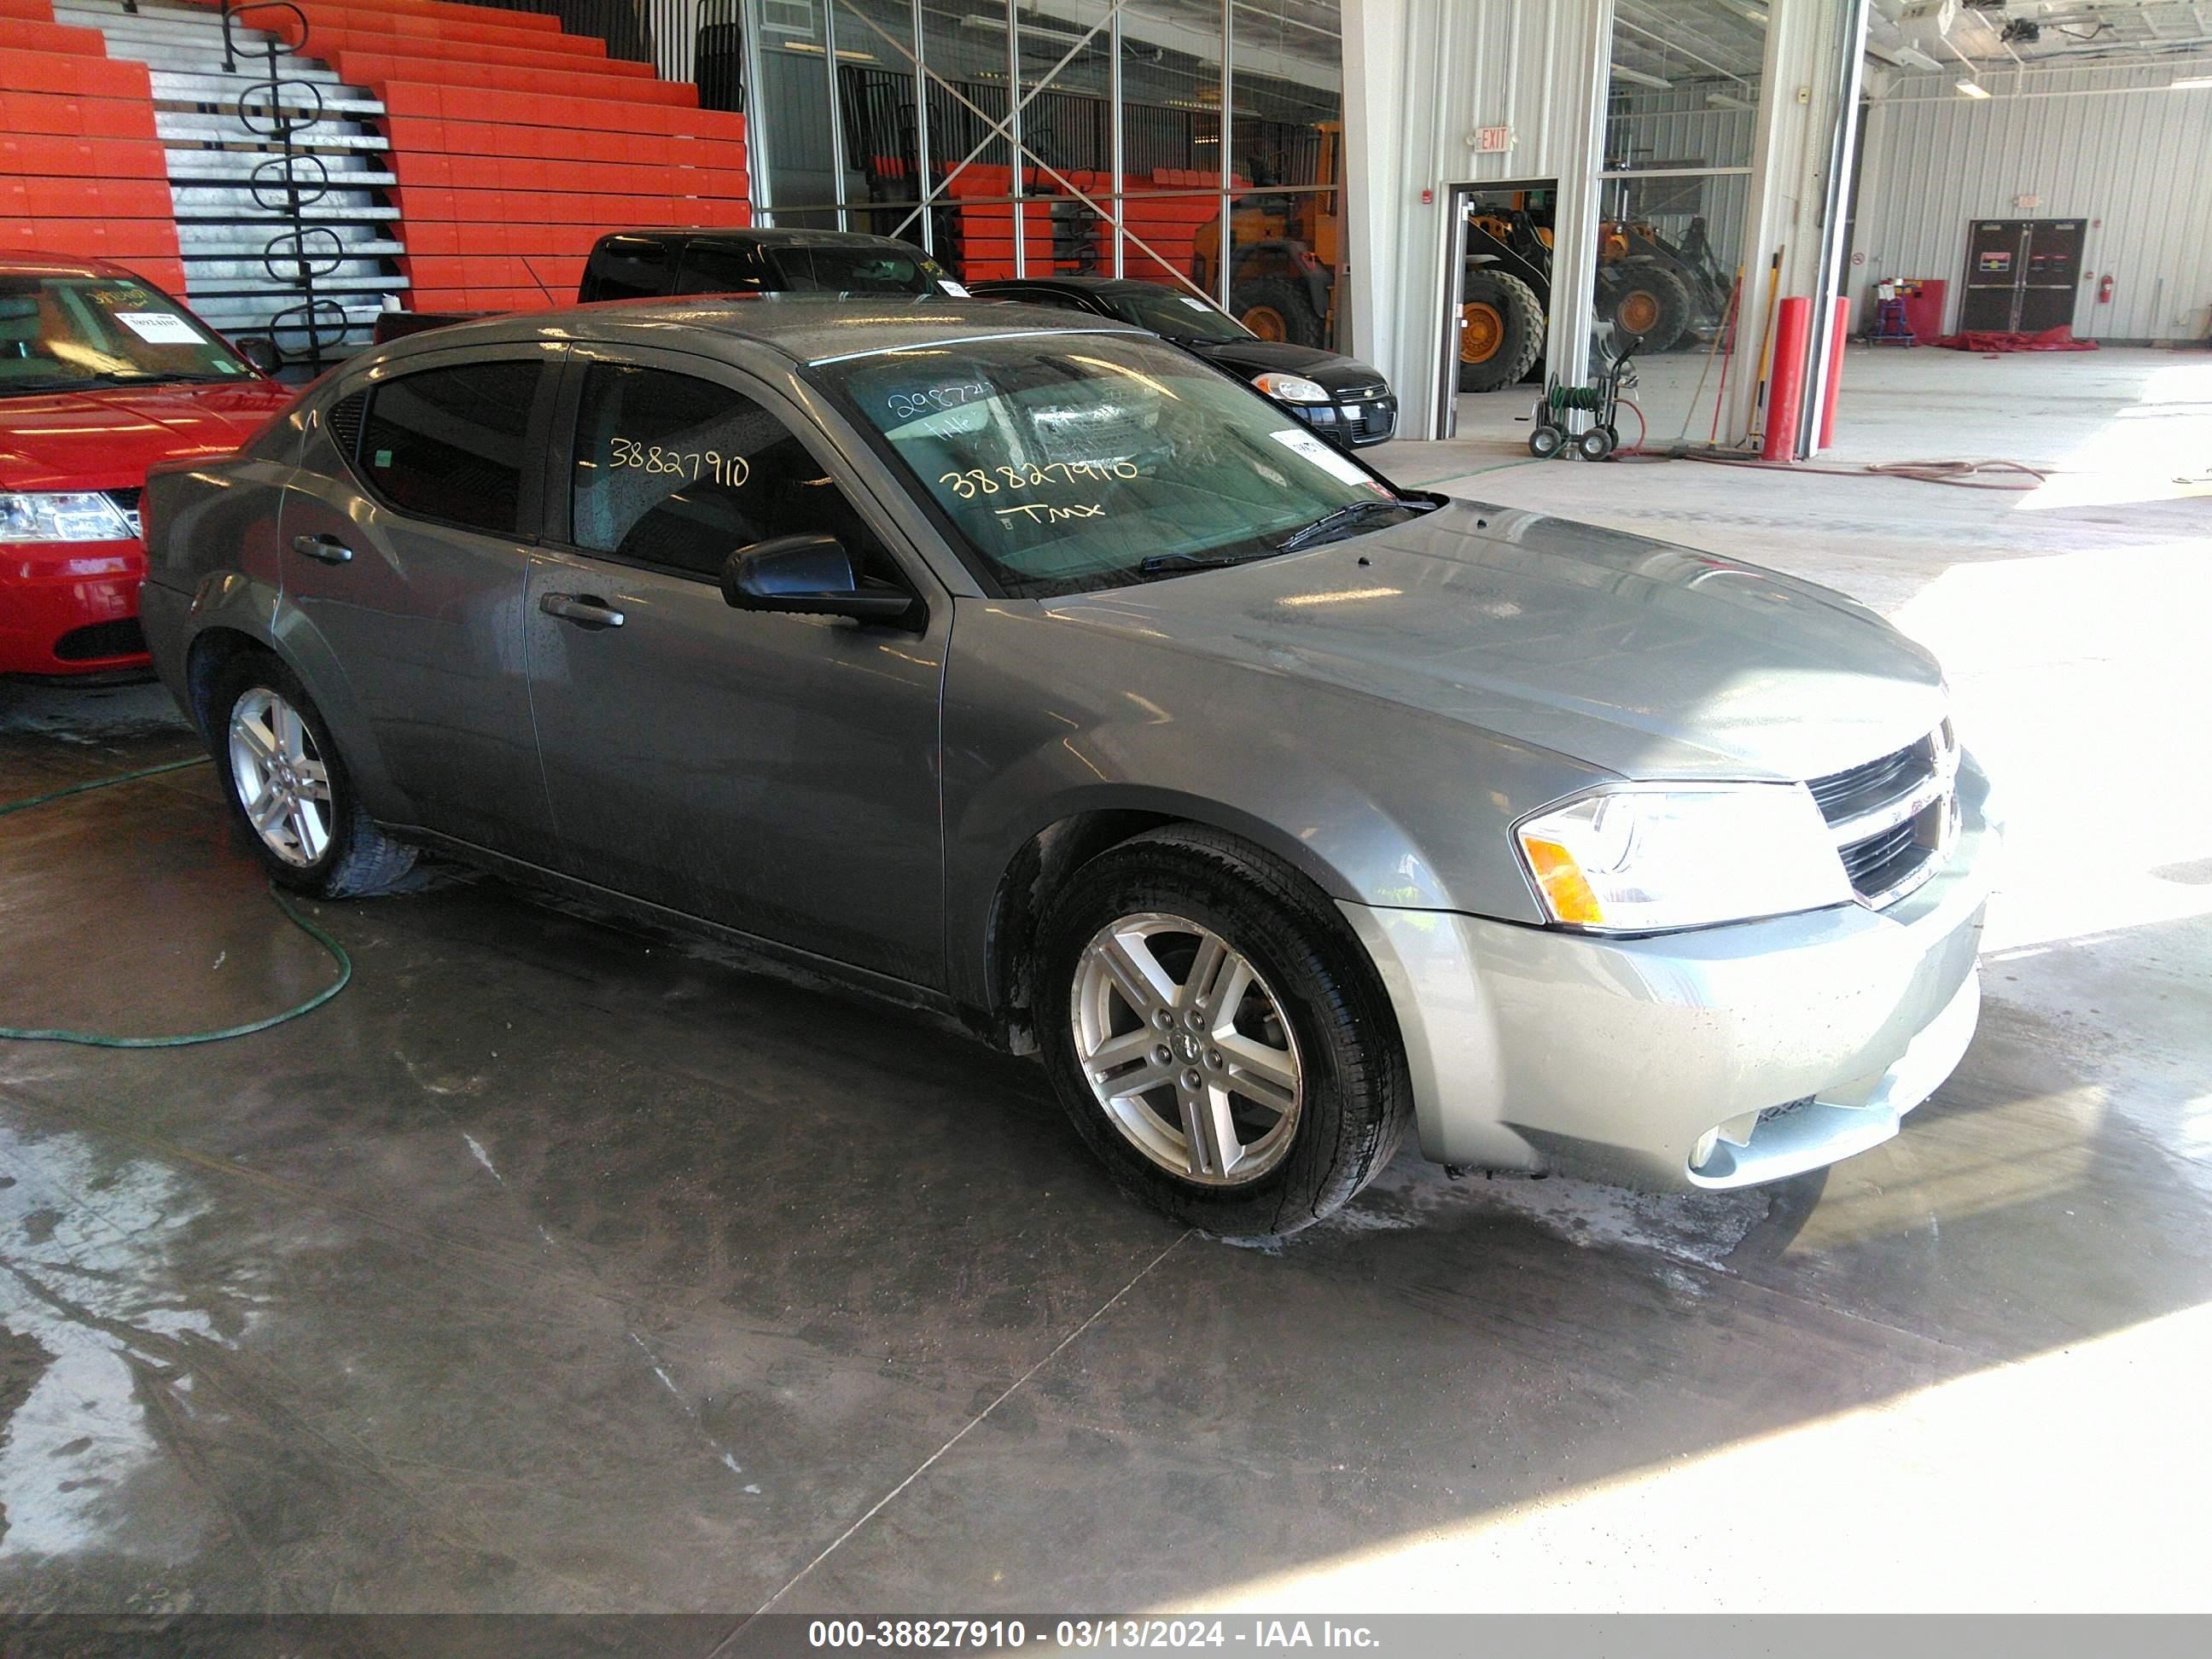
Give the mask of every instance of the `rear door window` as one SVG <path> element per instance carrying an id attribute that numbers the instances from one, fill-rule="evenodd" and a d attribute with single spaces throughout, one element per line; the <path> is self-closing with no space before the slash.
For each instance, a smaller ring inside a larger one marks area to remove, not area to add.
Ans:
<path id="1" fill-rule="evenodd" d="M 518 535 L 531 416 L 544 368 L 539 361 L 515 359 L 425 370 L 382 383 L 371 394 L 357 453 L 357 470 L 375 493 L 402 511 L 498 534 Z"/>

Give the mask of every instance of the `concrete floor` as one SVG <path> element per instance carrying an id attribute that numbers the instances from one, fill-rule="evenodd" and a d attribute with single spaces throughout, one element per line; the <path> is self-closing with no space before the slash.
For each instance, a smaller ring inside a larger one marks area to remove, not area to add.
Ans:
<path id="1" fill-rule="evenodd" d="M 1516 465 L 1511 431 L 1387 454 L 1400 476 L 1752 556 L 1855 592 L 1948 654 L 1964 732 L 1996 775 L 2015 834 L 1990 936 L 1984 1026 L 1961 1071 L 1894 1142 L 1826 1173 L 1752 1193 L 1659 1200 L 1565 1181 L 1462 1180 L 1405 1160 L 1340 1218 L 1271 1253 L 1206 1243 L 1123 1203 L 1087 1160 L 1032 1070 L 902 1016 L 752 975 L 716 949 L 623 931 L 471 878 L 397 900 L 313 907 L 355 961 L 352 987 L 308 1018 L 226 1044 L 137 1053 L 0 1044 L 0 1607 L 111 1610 L 776 1610 L 2204 1607 L 2212 1431 L 2212 857 L 2202 636 L 2212 596 L 2212 358 L 2117 352 L 2074 358 L 1853 357 L 1845 459 L 2013 455 L 2066 467 L 2033 495 L 1674 465 Z M 270 905 L 199 769 L 0 822 L 0 1021 L 156 1033 L 250 1018 L 328 982 L 330 963 Z M 191 751 L 156 692 L 0 690 L 0 801 Z"/>

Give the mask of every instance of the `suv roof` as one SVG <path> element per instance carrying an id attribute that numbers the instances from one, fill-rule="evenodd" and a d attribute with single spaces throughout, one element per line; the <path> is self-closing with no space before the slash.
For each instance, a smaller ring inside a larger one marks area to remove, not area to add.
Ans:
<path id="1" fill-rule="evenodd" d="M 866 233 L 793 228 L 748 227 L 635 228 L 609 234 L 599 238 L 596 246 L 615 240 L 630 238 L 678 243 L 707 240 L 768 246 L 891 246 L 917 257 L 926 257 L 917 246 L 890 237 Z"/>
<path id="2" fill-rule="evenodd" d="M 547 337 L 604 339 L 682 328 L 755 342 L 805 364 L 888 350 L 1037 333 L 1118 333 L 1151 338 L 1146 331 L 1107 318 L 1072 319 L 1066 311 L 989 301 L 886 295 L 866 299 L 810 295 L 763 294 L 624 300 L 576 307 L 487 318 L 409 337 L 380 354 L 380 361 L 471 344 L 505 343 Z"/>

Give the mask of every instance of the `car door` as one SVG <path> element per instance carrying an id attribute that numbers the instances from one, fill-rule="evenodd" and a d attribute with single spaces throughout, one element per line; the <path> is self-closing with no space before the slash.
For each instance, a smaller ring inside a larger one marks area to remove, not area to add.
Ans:
<path id="1" fill-rule="evenodd" d="M 525 343 L 413 357 L 335 404 L 312 440 L 284 496 L 280 538 L 283 600 L 325 643 L 373 735 L 390 781 L 407 799 L 400 811 L 415 824 L 535 863 L 547 862 L 556 849 L 530 717 L 522 625 L 530 552 L 538 520 L 538 465 L 552 420 L 560 349 Z"/>
<path id="2" fill-rule="evenodd" d="M 593 883 L 903 981 L 934 987 L 942 983 L 939 757 L 941 681 L 952 611 L 949 600 L 811 422 L 768 387 L 732 368 L 682 353 L 577 347 L 549 489 L 548 542 L 532 563 L 527 607 L 528 664 L 539 748 L 566 870 Z M 719 577 L 728 554 L 750 543 L 803 532 L 839 535 L 860 566 L 921 594 L 927 616 L 921 630 L 823 617 L 735 611 L 724 601 Z"/>

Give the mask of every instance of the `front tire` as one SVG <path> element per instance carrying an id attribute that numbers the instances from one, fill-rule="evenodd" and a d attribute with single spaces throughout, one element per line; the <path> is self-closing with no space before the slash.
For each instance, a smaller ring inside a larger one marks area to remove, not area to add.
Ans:
<path id="1" fill-rule="evenodd" d="M 1218 1236 L 1264 1237 L 1291 1233 L 1325 1218 L 1353 1197 L 1390 1159 L 1411 1115 L 1411 1092 L 1395 1024 L 1370 965 L 1324 897 L 1286 864 L 1218 832 L 1188 824 L 1152 832 L 1115 848 L 1075 872 L 1040 929 L 1036 1022 L 1047 1070 L 1076 1128 L 1127 1192 L 1184 1224 Z"/>
<path id="2" fill-rule="evenodd" d="M 1544 308 L 1528 285 L 1510 273 L 1480 266 L 1469 268 L 1463 275 L 1457 386 L 1461 392 L 1486 392 L 1519 384 L 1532 370 L 1543 350 L 1545 330 Z"/>
<path id="3" fill-rule="evenodd" d="M 294 673 L 271 653 L 251 651 L 232 659 L 217 673 L 210 700 L 209 734 L 227 799 L 261 860 L 278 884 L 324 899 L 363 896 L 391 890 L 413 866 L 416 850 L 387 836 L 362 808 L 322 717 Z"/>

